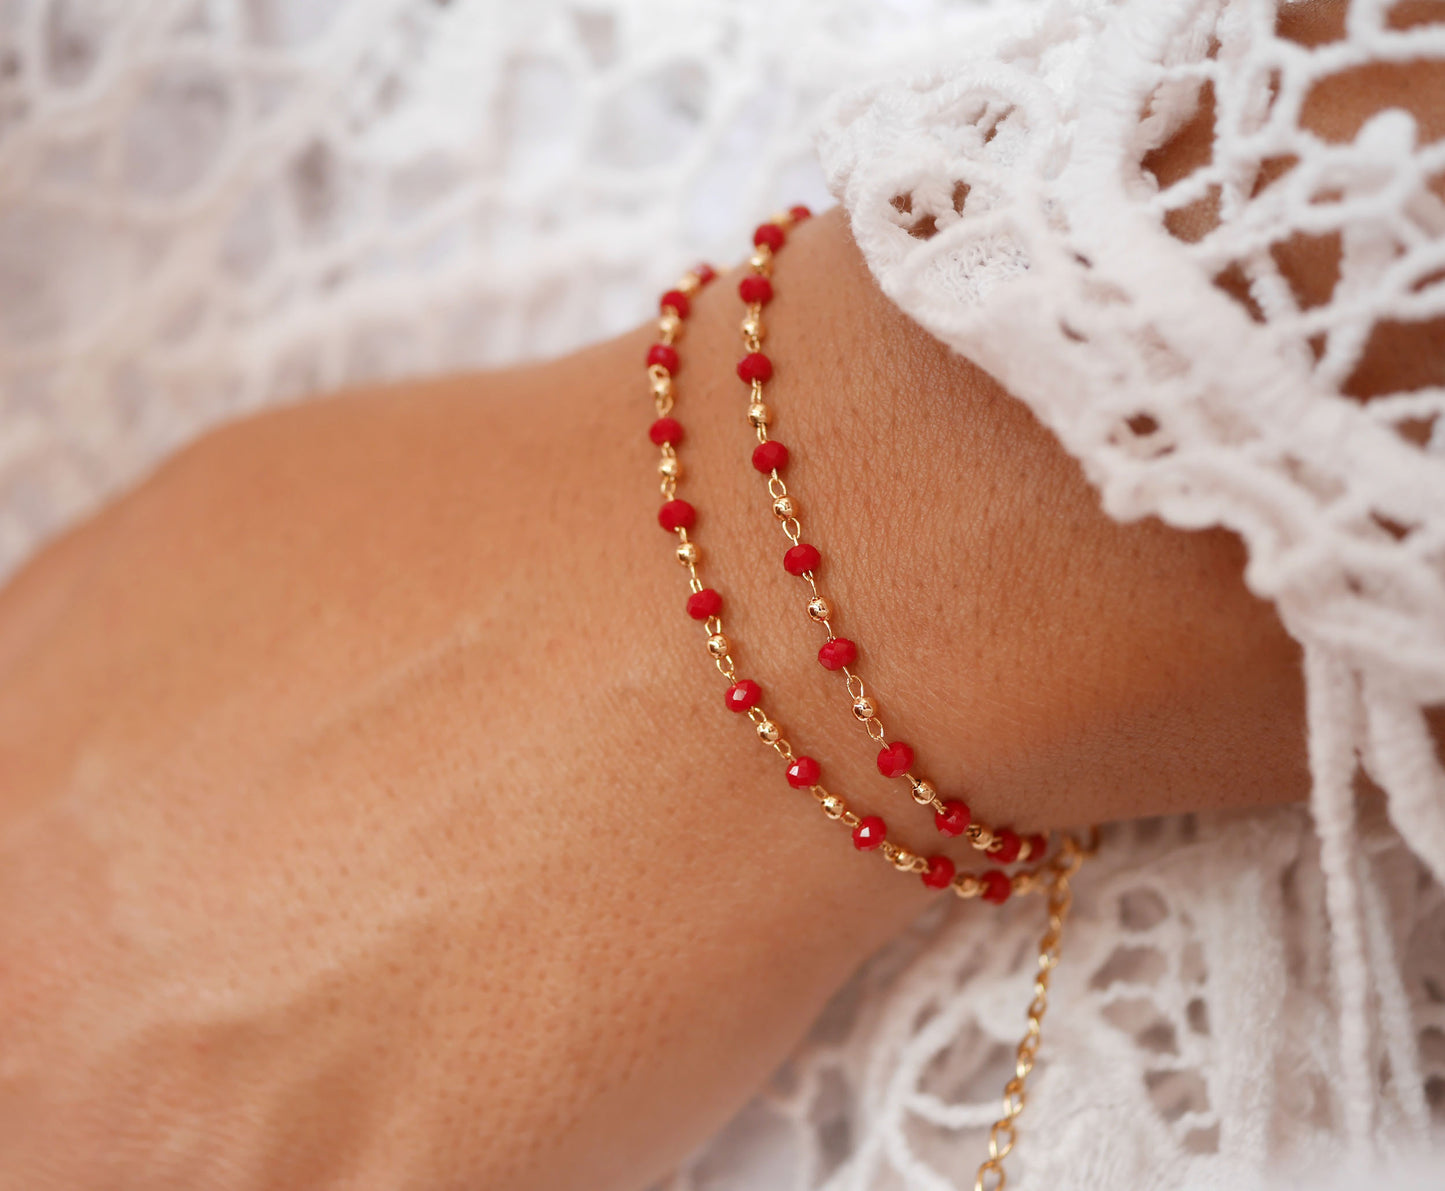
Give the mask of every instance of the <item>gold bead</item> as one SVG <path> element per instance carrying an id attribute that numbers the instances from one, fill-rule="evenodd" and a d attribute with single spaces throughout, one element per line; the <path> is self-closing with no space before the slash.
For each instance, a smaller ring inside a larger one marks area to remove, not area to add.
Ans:
<path id="1" fill-rule="evenodd" d="M 954 891 L 959 897 L 967 899 L 977 897 L 981 892 L 982 887 L 980 881 L 975 875 L 965 874 L 956 878 L 952 885 Z"/>
<path id="2" fill-rule="evenodd" d="M 709 636 L 706 643 L 708 651 L 714 658 L 722 658 L 728 654 L 730 646 L 728 638 L 722 632 Z"/>
<path id="3" fill-rule="evenodd" d="M 761 316 L 750 314 L 742 321 L 741 330 L 743 335 L 759 340 L 763 339 L 765 335 L 765 328 Z"/>
<path id="4" fill-rule="evenodd" d="M 832 610 L 827 600 L 822 597 L 816 597 L 807 604 L 808 615 L 816 622 L 821 622 L 829 620 L 832 614 Z"/>
<path id="5" fill-rule="evenodd" d="M 664 337 L 675 337 L 680 333 L 683 321 L 674 314 L 666 313 L 661 316 L 658 323 L 659 333 Z"/>
<path id="6" fill-rule="evenodd" d="M 836 820 L 842 817 L 846 809 L 845 805 L 841 799 L 836 796 L 830 794 L 820 800 L 820 806 L 823 812 L 828 818 Z"/>
<path id="7" fill-rule="evenodd" d="M 791 496 L 785 495 L 776 499 L 773 505 L 774 515 L 780 519 L 785 519 L 796 515 L 796 505 Z"/>
<path id="8" fill-rule="evenodd" d="M 662 400 L 671 397 L 672 381 L 670 375 L 663 373 L 650 376 L 652 394 L 656 400 Z"/>
<path id="9" fill-rule="evenodd" d="M 914 801 L 920 805 L 930 805 L 936 797 L 936 789 L 926 780 L 921 779 L 913 781 L 912 794 Z"/>
<path id="10" fill-rule="evenodd" d="M 900 871 L 909 871 L 913 865 L 915 858 L 914 854 L 902 848 L 898 848 L 893 855 L 888 857 L 893 866 Z"/>
<path id="11" fill-rule="evenodd" d="M 747 415 L 750 425 L 756 429 L 767 425 L 771 419 L 770 409 L 763 402 L 755 402 L 749 406 Z"/>
<path id="12" fill-rule="evenodd" d="M 776 723 L 765 719 L 757 724 L 756 729 L 759 737 L 765 744 L 772 744 L 781 738 L 781 731 Z"/>
<path id="13" fill-rule="evenodd" d="M 680 278 L 676 286 L 677 289 L 684 294 L 690 296 L 696 293 L 700 289 L 701 283 L 698 277 L 692 273 L 687 273 Z"/>
<path id="14" fill-rule="evenodd" d="M 749 260 L 749 266 L 753 269 L 766 275 L 770 270 L 772 255 L 771 250 L 763 245 L 758 245 Z"/>
<path id="15" fill-rule="evenodd" d="M 676 556 L 680 564 L 684 566 L 694 565 L 700 560 L 700 551 L 694 542 L 682 542 L 676 549 Z"/>
<path id="16" fill-rule="evenodd" d="M 680 462 L 674 454 L 663 457 L 659 462 L 658 467 L 659 472 L 664 478 L 677 479 L 681 477 L 682 471 Z"/>
<path id="17" fill-rule="evenodd" d="M 861 722 L 866 722 L 874 717 L 876 710 L 874 705 L 865 695 L 854 700 L 852 711 L 855 717 Z"/>

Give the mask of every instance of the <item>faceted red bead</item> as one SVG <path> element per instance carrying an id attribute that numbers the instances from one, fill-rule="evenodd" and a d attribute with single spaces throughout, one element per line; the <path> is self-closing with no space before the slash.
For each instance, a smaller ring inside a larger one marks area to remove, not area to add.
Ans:
<path id="1" fill-rule="evenodd" d="M 770 302 L 773 296 L 773 290 L 770 280 L 766 277 L 755 275 L 748 275 L 739 282 L 739 294 L 745 303 L 762 305 Z"/>
<path id="2" fill-rule="evenodd" d="M 817 548 L 807 543 L 801 543 L 789 549 L 784 555 L 784 565 L 789 574 L 796 576 L 800 576 L 806 572 L 815 570 L 820 565 L 821 557 Z"/>
<path id="3" fill-rule="evenodd" d="M 877 755 L 877 765 L 880 772 L 886 777 L 898 777 L 907 772 L 914 762 L 914 753 L 910 746 L 901 742 L 895 742 L 885 746 Z"/>
<path id="4" fill-rule="evenodd" d="M 1022 846 L 1022 841 L 1018 834 L 1010 828 L 1002 828 L 996 834 L 995 843 L 988 853 L 1001 864 L 1011 864 L 1017 860 Z"/>
<path id="5" fill-rule="evenodd" d="M 761 689 L 757 683 L 749 679 L 741 679 L 732 684 L 725 693 L 726 707 L 735 712 L 745 712 L 757 704 L 761 697 Z"/>
<path id="6" fill-rule="evenodd" d="M 649 430 L 649 438 L 656 445 L 660 446 L 666 444 L 675 445 L 679 444 L 683 436 L 683 427 L 676 419 L 669 417 L 661 417 L 654 421 Z"/>
<path id="7" fill-rule="evenodd" d="M 984 872 L 980 877 L 982 888 L 981 895 L 984 900 L 994 904 L 1001 904 L 1007 901 L 1012 891 L 1012 884 L 1008 875 L 996 869 Z"/>
<path id="8" fill-rule="evenodd" d="M 786 771 L 787 780 L 793 788 L 805 788 L 816 784 L 821 774 L 821 765 L 814 759 L 806 755 L 795 758 Z"/>
<path id="9" fill-rule="evenodd" d="M 1046 853 L 1048 844 L 1047 837 L 1040 833 L 1029 834 L 1025 839 L 1028 849 L 1028 861 L 1036 861 L 1042 858 Z"/>
<path id="10" fill-rule="evenodd" d="M 783 470 L 789 461 L 789 452 L 785 444 L 772 440 L 758 444 L 752 455 L 752 463 L 756 470 L 765 474 L 775 470 Z"/>
<path id="11" fill-rule="evenodd" d="M 672 531 L 690 528 L 695 524 L 696 510 L 689 502 L 682 500 L 673 500 L 662 504 L 658 514 L 658 522 L 665 530 Z"/>
<path id="12" fill-rule="evenodd" d="M 658 343 L 652 345 L 648 350 L 646 363 L 649 367 L 660 366 L 670 374 L 675 374 L 678 370 L 680 361 L 678 353 L 674 348 L 666 344 Z"/>
<path id="13" fill-rule="evenodd" d="M 770 360 L 764 353 L 754 352 L 742 357 L 737 366 L 737 373 L 741 380 L 747 383 L 755 381 L 764 382 L 770 379 L 773 373 L 773 368 Z"/>
<path id="14" fill-rule="evenodd" d="M 716 278 L 717 274 L 713 267 L 706 263 L 700 263 L 692 269 L 692 274 L 696 277 L 700 285 L 706 285 Z"/>
<path id="15" fill-rule="evenodd" d="M 886 837 L 886 828 L 883 819 L 877 816 L 867 816 L 861 820 L 853 832 L 853 840 L 856 848 L 860 850 L 871 850 L 882 844 Z"/>
<path id="16" fill-rule="evenodd" d="M 689 616 L 697 620 L 705 620 L 718 614 L 722 606 L 722 597 L 716 590 L 709 588 L 704 588 L 689 596 L 686 606 Z"/>
<path id="17" fill-rule="evenodd" d="M 942 889 L 947 887 L 952 881 L 956 873 L 955 865 L 947 856 L 936 855 L 928 858 L 928 868 L 921 876 L 922 882 L 931 889 Z"/>
<path id="18" fill-rule="evenodd" d="M 687 318 L 690 312 L 690 304 L 686 295 L 677 290 L 670 290 L 663 294 L 660 300 L 660 307 L 665 313 L 666 307 L 672 307 L 678 317 L 683 319 Z"/>
<path id="19" fill-rule="evenodd" d="M 795 222 L 801 222 L 811 217 L 812 213 L 809 207 L 800 204 L 789 208 L 789 214 Z"/>
<path id="20" fill-rule="evenodd" d="M 850 639 L 836 637 L 828 640 L 819 649 L 818 660 L 825 669 L 835 671 L 851 665 L 857 658 L 857 647 Z"/>
<path id="21" fill-rule="evenodd" d="M 753 241 L 755 246 L 766 246 L 775 251 L 783 245 L 785 238 L 785 234 L 782 228 L 772 223 L 765 223 L 758 226 L 755 230 Z"/>
<path id="22" fill-rule="evenodd" d="M 935 825 L 940 832 L 946 835 L 955 837 L 963 833 L 971 823 L 971 810 L 964 802 L 955 799 L 946 801 L 942 810 L 935 813 Z"/>

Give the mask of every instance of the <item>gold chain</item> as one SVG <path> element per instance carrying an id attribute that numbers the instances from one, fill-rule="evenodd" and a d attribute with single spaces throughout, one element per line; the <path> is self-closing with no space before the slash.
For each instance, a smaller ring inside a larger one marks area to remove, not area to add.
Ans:
<path id="1" fill-rule="evenodd" d="M 1041 1041 L 1042 1023 L 1047 1011 L 1051 975 L 1059 960 L 1063 930 L 1072 906 L 1073 896 L 1070 882 L 1085 857 L 1097 849 L 1097 832 L 1091 832 L 1086 843 L 1081 844 L 1072 836 L 1066 837 L 1059 851 L 1046 866 L 1047 908 L 1047 927 L 1038 945 L 1037 966 L 1032 999 L 1028 1007 L 1026 1032 L 1016 1047 L 1014 1075 L 1005 1086 L 1003 1094 L 1003 1113 L 990 1129 L 988 1141 L 988 1156 L 978 1168 L 974 1191 L 1002 1191 L 1008 1185 L 1004 1162 L 1014 1149 L 1017 1139 L 1016 1121 L 1027 1103 L 1026 1083 L 1034 1068 Z"/>
<path id="2" fill-rule="evenodd" d="M 897 742 L 890 746 L 877 704 L 853 664 L 858 649 L 852 642 L 838 637 L 832 623 L 837 607 L 822 591 L 816 572 L 810 568 L 796 575 L 808 586 L 806 614 L 825 633 L 826 643 L 848 646 L 853 660 L 829 666 L 843 677 L 852 715 L 873 742 L 885 748 L 878 761 L 881 772 L 908 783 L 914 802 L 932 812 L 941 832 L 951 808 L 963 812 L 965 839 L 973 848 L 1002 864 L 1039 860 L 1047 850 L 1047 839 L 1041 835 L 1020 836 L 1009 827 L 992 829 L 981 823 L 968 821 L 972 813 L 961 800 L 945 801 L 928 779 L 912 773 L 913 749 Z M 751 358 L 765 361 L 767 373 L 747 380 L 747 421 L 760 445 L 776 441 L 769 436 L 774 412 L 765 400 L 765 382 L 771 378 L 771 359 L 761 355 L 767 333 L 763 306 L 773 298 L 772 280 L 778 244 L 757 243 L 747 263 L 755 285 L 766 287 L 761 297 L 741 291 L 746 307 L 740 327 L 742 345 Z M 779 470 L 788 458 L 784 450 L 783 461 L 763 472 L 772 515 L 791 547 L 801 546 L 803 535 L 800 507 Z M 882 770 L 884 754 L 896 748 L 905 751 L 908 761 L 899 769 Z M 769 223 L 781 232 L 790 229 L 798 218 L 796 209 L 774 215 Z"/>
<path id="3" fill-rule="evenodd" d="M 988 1131 L 988 1157 L 978 1167 L 974 1191 L 1003 1191 L 1008 1182 L 1004 1163 L 1017 1145 L 1017 1120 L 1027 1104 L 1027 1081 L 1036 1066 L 1052 973 L 1059 960 L 1063 932 L 1073 901 L 1070 882 L 1084 859 L 1098 848 L 1098 831 L 1091 830 L 1085 843 L 1066 835 L 1052 857 L 1033 868 L 1015 872 L 957 873 L 945 857 L 926 857 L 882 836 L 864 845 L 856 832 L 868 823 L 817 781 L 818 763 L 796 756 L 781 727 L 762 710 L 761 688 L 738 677 L 720 615 L 722 597 L 702 583 L 698 569 L 703 554 L 688 533 L 696 512 L 676 495 L 683 469 L 675 445 L 681 438 L 681 427 L 670 417 L 674 404 L 672 371 L 678 364 L 675 348 L 693 295 L 716 274 L 705 266 L 685 276 L 676 289 L 663 296 L 657 347 L 662 363 L 649 354 L 648 375 L 657 417 L 652 436 L 660 449 L 659 488 L 666 503 L 658 518 L 676 537 L 675 558 L 686 571 L 690 595 L 711 601 L 707 606 L 688 613 L 701 620 L 709 656 L 729 686 L 729 700 L 740 687 L 749 687 L 745 699 L 731 708 L 745 711 L 760 741 L 792 766 L 806 760 L 812 768 L 808 778 L 789 783 L 807 787 L 826 817 L 855 831 L 855 845 L 873 849 L 897 871 L 921 875 L 931 888 L 949 887 L 959 898 L 997 901 L 1042 890 L 1047 896 L 1047 928 L 1039 943 L 1032 999 L 1027 1010 L 1027 1030 L 1016 1047 L 1014 1072 L 1003 1091 L 1003 1112 Z M 1037 835 L 1021 842 L 1014 832 L 970 822 L 964 833 L 970 845 L 1002 862 L 1039 859 L 1045 846 Z M 796 506 L 775 466 L 769 468 L 766 486 L 784 536 L 797 548 L 802 534 Z M 859 676 L 844 665 L 843 672 L 855 716 L 873 740 L 888 747 L 883 726 Z M 799 574 L 810 588 L 809 615 L 834 641 L 830 607 L 810 568 Z M 760 444 L 768 442 L 769 410 L 762 400 L 761 380 L 750 380 L 748 418 Z M 749 302 L 742 328 L 745 348 L 758 353 L 764 333 L 761 302 Z M 914 801 L 938 811 L 946 807 L 927 780 L 899 772 L 913 787 Z M 771 276 L 773 243 L 759 243 L 749 263 L 756 277 Z M 771 225 L 781 232 L 807 211 L 775 217 Z M 939 864 L 945 869 L 937 885 L 931 879 Z"/>
<path id="4" fill-rule="evenodd" d="M 1043 889 L 1047 863 L 1009 873 L 996 869 L 981 873 L 955 871 L 949 861 L 946 882 L 928 887 L 949 889 L 962 900 L 982 899 L 996 903 Z M 690 272 L 662 300 L 658 344 L 675 352 L 692 299 L 713 275 L 709 268 L 705 274 Z M 719 610 L 701 620 L 707 652 L 724 681 L 737 686 L 740 680 Z M 782 727 L 764 711 L 760 691 L 746 713 L 760 741 L 788 764 L 799 760 Z M 937 859 L 886 838 L 872 850 L 897 872 L 926 878 Z M 689 594 L 696 595 L 706 590 L 699 573 L 704 555 L 684 524 L 674 527 L 676 538 L 674 556 L 686 574 Z M 659 440 L 659 492 L 665 502 L 675 502 L 683 468 L 671 432 Z M 816 779 L 807 785 L 825 817 L 854 832 L 867 821 Z M 668 367 L 649 362 L 647 373 L 655 410 L 659 420 L 669 420 L 675 405 L 674 381 Z M 986 855 L 997 837 L 980 823 L 970 823 L 963 834 L 968 843 Z M 1026 862 L 1043 862 L 1046 844 L 1019 856 Z M 759 249 L 753 263 L 767 250 Z"/>

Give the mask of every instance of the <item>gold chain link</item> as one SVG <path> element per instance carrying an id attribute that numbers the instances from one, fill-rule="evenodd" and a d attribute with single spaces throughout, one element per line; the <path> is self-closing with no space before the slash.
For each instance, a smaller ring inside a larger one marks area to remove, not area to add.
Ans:
<path id="1" fill-rule="evenodd" d="M 1047 1010 L 1051 974 L 1059 961 L 1063 930 L 1072 906 L 1073 896 L 1070 882 L 1085 858 L 1098 848 L 1097 832 L 1091 832 L 1087 842 L 1082 844 L 1072 836 L 1066 836 L 1060 849 L 1039 874 L 1047 889 L 1047 927 L 1038 945 L 1036 974 L 1033 986 L 1033 997 L 1028 1007 L 1026 1032 L 1016 1047 L 1014 1075 L 1003 1088 L 1003 1112 L 989 1130 L 988 1156 L 978 1168 L 974 1191 L 1003 1191 L 1008 1182 L 1004 1162 L 1018 1142 L 1016 1122 L 1027 1103 L 1026 1083 L 1035 1066 L 1042 1035 L 1042 1023 Z"/>

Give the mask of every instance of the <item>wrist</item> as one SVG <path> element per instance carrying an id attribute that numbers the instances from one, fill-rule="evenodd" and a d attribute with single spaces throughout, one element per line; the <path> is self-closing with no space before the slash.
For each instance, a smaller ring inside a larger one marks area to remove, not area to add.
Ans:
<path id="1" fill-rule="evenodd" d="M 792 448 L 787 484 L 806 512 L 809 541 L 821 548 L 837 633 L 858 640 L 875 700 L 918 750 L 940 790 L 961 791 L 990 822 L 1049 827 L 1234 802 L 1253 803 L 1304 793 L 1302 706 L 1295 648 L 1268 607 L 1243 588 L 1241 547 L 1225 532 L 1181 533 L 1153 521 L 1121 526 L 1106 517 L 1075 462 L 1021 404 L 898 312 L 874 286 L 837 211 L 797 228 L 774 273 L 777 297 L 767 308 L 771 432 Z M 688 487 L 708 513 L 707 536 L 744 598 L 730 609 L 729 624 L 768 667 L 770 688 L 824 751 L 860 775 L 858 789 L 881 801 L 897 795 L 869 777 L 876 746 L 860 733 L 835 677 L 819 669 L 799 583 L 779 566 L 784 546 L 747 459 L 754 442 L 745 420 L 746 392 L 734 378 L 742 310 L 734 277 L 705 292 L 689 320 L 684 394 L 689 428 Z"/>

